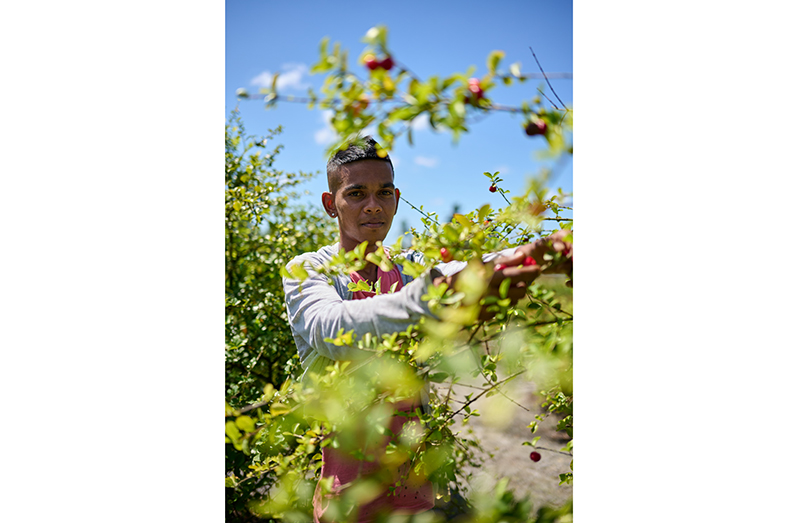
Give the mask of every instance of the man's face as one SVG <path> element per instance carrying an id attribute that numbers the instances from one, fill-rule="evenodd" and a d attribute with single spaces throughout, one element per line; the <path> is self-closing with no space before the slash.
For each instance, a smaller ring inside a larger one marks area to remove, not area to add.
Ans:
<path id="1" fill-rule="evenodd" d="M 325 208 L 330 213 L 335 213 L 338 220 L 342 247 L 348 251 L 364 241 L 369 241 L 369 247 L 373 247 L 376 241 L 383 241 L 390 229 L 398 204 L 399 192 L 394 187 L 392 169 L 388 162 L 370 159 L 350 163 L 339 167 L 338 174 L 339 184 L 335 194 L 326 193 L 321 197 Z"/>

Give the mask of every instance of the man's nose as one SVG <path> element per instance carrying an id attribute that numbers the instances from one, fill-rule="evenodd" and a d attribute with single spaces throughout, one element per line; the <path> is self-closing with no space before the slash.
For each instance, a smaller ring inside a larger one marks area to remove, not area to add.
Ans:
<path id="1" fill-rule="evenodd" d="M 365 212 L 375 214 L 382 211 L 382 206 L 378 199 L 375 195 L 371 195 L 366 202 L 365 208 Z"/>

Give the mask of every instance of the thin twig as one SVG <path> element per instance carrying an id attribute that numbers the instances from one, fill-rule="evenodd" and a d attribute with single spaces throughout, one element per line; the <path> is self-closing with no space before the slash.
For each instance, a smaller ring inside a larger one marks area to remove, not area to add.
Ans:
<path id="1" fill-rule="evenodd" d="M 552 72 L 543 74 L 533 73 L 523 74 L 517 77 L 513 75 L 496 75 L 495 78 L 500 79 L 508 78 L 515 79 L 537 79 L 546 78 L 547 75 L 549 78 L 564 79 L 573 79 L 573 73 L 561 72 Z"/>
<path id="2" fill-rule="evenodd" d="M 534 448 L 548 451 L 570 456 L 573 457 L 573 454 L 571 453 L 561 451 L 544 447 L 540 447 L 536 446 Z"/>
<path id="3" fill-rule="evenodd" d="M 306 104 L 311 102 L 319 106 L 326 105 L 333 106 L 344 101 L 337 98 L 329 99 L 318 98 L 314 100 L 310 98 L 288 95 L 277 95 L 269 100 L 273 102 L 281 101 Z M 492 104 L 486 107 L 476 107 L 486 112 L 493 111 L 499 111 L 515 113 L 523 113 L 524 109 L 520 107 L 515 107 L 492 103 Z M 412 105 L 396 96 L 392 98 L 385 98 L 376 100 L 381 103 L 390 103 Z M 270 95 L 250 95 L 245 98 L 252 100 L 264 100 Z M 444 98 L 439 100 L 440 105 L 445 106 L 451 105 L 455 101 Z M 559 108 L 549 99 L 556 110 L 564 111 L 565 115 L 569 110 L 566 108 Z"/>
<path id="4" fill-rule="evenodd" d="M 433 221 L 437 224 L 440 225 L 432 216 L 426 213 L 420 209 L 416 207 L 410 202 L 402 196 L 400 196 L 401 200 L 402 200 L 408 204 L 412 208 Z"/>
<path id="5" fill-rule="evenodd" d="M 539 88 L 538 87 L 538 92 L 542 94 L 552 105 L 554 108 L 559 110 L 559 109 L 555 103 Z"/>
<path id="6" fill-rule="evenodd" d="M 553 88 L 551 84 L 535 54 L 534 51 L 530 45 L 530 51 L 531 51 L 536 62 L 541 71 L 547 83 L 555 96 L 563 107 L 565 105 L 559 97 Z"/>
<path id="7" fill-rule="evenodd" d="M 502 384 L 507 382 L 522 374 L 526 372 L 526 370 L 522 370 L 502 380 L 497 382 L 490 387 L 485 389 L 479 394 L 475 397 L 470 400 L 459 409 L 453 412 L 446 418 L 443 421 L 444 424 L 452 418 L 456 414 L 465 409 L 465 408 L 473 403 L 482 396 L 488 392 Z"/>
<path id="8" fill-rule="evenodd" d="M 484 371 L 484 367 L 479 360 L 475 352 L 472 350 L 472 354 L 477 361 L 476 362 L 481 375 L 486 381 L 490 385 L 491 381 L 485 373 Z M 503 396 L 510 401 L 528 412 L 531 410 L 522 405 L 508 396 L 500 388 L 496 390 Z M 486 348 L 489 346 L 485 343 Z"/>
<path id="9" fill-rule="evenodd" d="M 526 327 L 536 327 L 555 324 L 570 322 L 574 322 L 573 318 L 558 318 L 558 320 L 546 321 L 531 323 L 524 326 Z M 497 338 L 503 333 L 500 332 L 486 339 L 488 341 L 492 341 Z"/>

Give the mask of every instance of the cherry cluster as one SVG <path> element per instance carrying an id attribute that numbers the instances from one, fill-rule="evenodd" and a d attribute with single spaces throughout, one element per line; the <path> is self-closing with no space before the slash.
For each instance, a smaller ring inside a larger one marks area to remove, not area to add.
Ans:
<path id="1" fill-rule="evenodd" d="M 383 60 L 378 60 L 375 55 L 371 54 L 367 54 L 364 58 L 364 62 L 366 67 L 370 70 L 383 69 L 387 71 L 391 70 L 394 66 L 393 58 L 389 55 L 382 59 Z"/>

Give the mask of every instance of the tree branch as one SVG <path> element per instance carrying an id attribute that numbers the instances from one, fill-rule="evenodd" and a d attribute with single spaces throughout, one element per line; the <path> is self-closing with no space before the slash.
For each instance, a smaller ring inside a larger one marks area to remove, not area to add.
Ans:
<path id="1" fill-rule="evenodd" d="M 553 93 L 563 107 L 565 107 L 565 105 L 559 97 L 553 88 L 540 63 L 537 58 L 531 46 L 530 47 L 530 51 L 531 51 L 536 62 L 542 74 Z"/>

